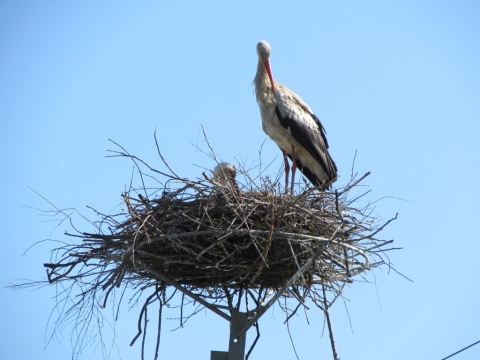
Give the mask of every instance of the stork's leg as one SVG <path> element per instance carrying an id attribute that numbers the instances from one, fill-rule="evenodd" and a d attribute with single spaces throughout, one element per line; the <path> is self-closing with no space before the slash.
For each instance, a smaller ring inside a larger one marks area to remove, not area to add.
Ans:
<path id="1" fill-rule="evenodd" d="M 285 150 L 281 149 L 283 154 L 285 166 L 285 192 L 288 192 L 288 182 L 290 167 L 289 162 L 288 164 L 287 154 Z"/>
<path id="2" fill-rule="evenodd" d="M 291 189 L 291 193 L 293 196 L 294 191 L 294 187 L 295 173 L 297 166 L 295 150 L 294 144 L 291 145 L 292 153 L 292 172 Z"/>

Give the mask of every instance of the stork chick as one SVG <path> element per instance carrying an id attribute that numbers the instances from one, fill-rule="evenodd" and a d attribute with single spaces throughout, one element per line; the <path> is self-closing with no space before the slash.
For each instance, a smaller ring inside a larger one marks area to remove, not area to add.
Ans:
<path id="1" fill-rule="evenodd" d="M 235 166 L 231 164 L 226 162 L 222 162 L 217 165 L 213 170 L 214 180 L 217 184 L 222 185 L 226 185 L 227 181 L 231 183 L 234 188 L 237 188 L 237 184 L 235 179 L 236 177 L 236 171 Z"/>

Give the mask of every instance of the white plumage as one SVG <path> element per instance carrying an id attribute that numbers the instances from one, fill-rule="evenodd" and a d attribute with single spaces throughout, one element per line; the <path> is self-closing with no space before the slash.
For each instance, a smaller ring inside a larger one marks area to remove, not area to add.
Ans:
<path id="1" fill-rule="evenodd" d="M 235 181 L 236 175 L 236 171 L 235 166 L 231 164 L 226 162 L 222 162 L 217 165 L 213 170 L 214 180 L 217 184 L 222 185 L 226 185 L 228 180 L 234 187 L 237 187 L 236 180 Z"/>
<path id="2" fill-rule="evenodd" d="M 257 101 L 259 105 L 262 121 L 262 127 L 265 132 L 280 148 L 284 156 L 286 177 L 285 182 L 288 191 L 289 164 L 286 156 L 292 159 L 292 170 L 291 191 L 293 191 L 296 167 L 298 167 L 311 183 L 322 188 L 328 188 L 330 184 L 337 179 L 337 168 L 328 151 L 328 144 L 323 126 L 307 104 L 295 93 L 279 83 L 273 80 L 270 67 L 270 47 L 267 42 L 262 41 L 257 44 L 258 64 L 257 71 L 254 82 Z"/>

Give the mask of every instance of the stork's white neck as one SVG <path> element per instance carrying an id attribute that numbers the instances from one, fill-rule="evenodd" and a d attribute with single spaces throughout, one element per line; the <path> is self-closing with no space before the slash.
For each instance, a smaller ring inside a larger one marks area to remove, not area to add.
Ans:
<path id="1" fill-rule="evenodd" d="M 270 81 L 266 70 L 262 60 L 259 58 L 257 66 L 257 72 L 254 81 L 256 87 L 258 86 L 265 87 L 263 86 L 271 87 Z"/>
<path id="2" fill-rule="evenodd" d="M 264 65 L 262 60 L 259 58 L 257 66 L 257 70 L 256 75 L 254 79 L 255 90 L 257 101 L 260 103 L 266 101 L 270 102 L 273 101 L 273 93 L 271 89 L 271 83 Z"/>

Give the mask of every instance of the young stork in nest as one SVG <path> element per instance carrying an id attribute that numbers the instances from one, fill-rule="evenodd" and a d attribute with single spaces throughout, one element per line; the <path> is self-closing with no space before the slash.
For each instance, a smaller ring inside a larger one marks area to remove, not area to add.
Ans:
<path id="1" fill-rule="evenodd" d="M 267 42 L 261 41 L 257 44 L 258 64 L 257 71 L 254 81 L 256 97 L 260 109 L 263 130 L 280 148 L 283 154 L 285 165 L 285 190 L 288 191 L 289 172 L 290 168 L 287 156 L 292 160 L 291 192 L 293 195 L 295 175 L 297 167 L 313 185 L 323 189 L 328 188 L 337 178 L 337 168 L 328 151 L 328 145 L 324 128 L 319 120 L 313 113 L 309 106 L 295 93 L 279 83 L 273 80 L 269 61 L 271 48 Z"/>
<path id="2" fill-rule="evenodd" d="M 231 164 L 226 162 L 221 162 L 223 163 L 220 163 L 215 167 L 213 171 L 214 179 L 213 179 L 216 184 L 222 185 L 226 185 L 227 181 L 231 183 L 234 188 L 237 189 L 238 187 L 235 179 L 236 177 L 236 171 L 235 167 Z"/>

